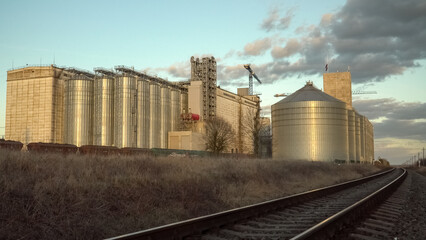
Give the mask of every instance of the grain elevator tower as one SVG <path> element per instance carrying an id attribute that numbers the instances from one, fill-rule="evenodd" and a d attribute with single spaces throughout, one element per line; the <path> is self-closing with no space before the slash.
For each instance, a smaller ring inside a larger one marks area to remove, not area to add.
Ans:
<path id="1" fill-rule="evenodd" d="M 192 109 L 194 111 L 200 111 L 199 114 L 203 117 L 201 118 L 205 120 L 212 116 L 216 116 L 216 86 L 217 80 L 216 67 L 216 61 L 214 57 L 205 57 L 200 60 L 199 58 L 195 59 L 192 55 L 191 60 L 191 82 L 198 81 L 201 88 L 200 96 L 201 96 L 200 106 L 197 105 L 198 110 Z"/>

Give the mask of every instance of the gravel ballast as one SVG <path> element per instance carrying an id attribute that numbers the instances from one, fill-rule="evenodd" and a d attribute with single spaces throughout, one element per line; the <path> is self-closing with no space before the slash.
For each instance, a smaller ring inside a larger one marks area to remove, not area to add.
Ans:
<path id="1" fill-rule="evenodd" d="M 398 222 L 395 226 L 395 239 L 426 239 L 426 177 L 419 174 L 413 170 L 409 170 L 409 174 L 406 178 L 411 178 L 411 181 L 408 198 Z"/>

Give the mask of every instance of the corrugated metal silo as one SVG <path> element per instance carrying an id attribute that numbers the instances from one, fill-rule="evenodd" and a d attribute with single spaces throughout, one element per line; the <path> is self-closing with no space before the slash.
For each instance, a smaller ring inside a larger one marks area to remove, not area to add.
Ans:
<path id="1" fill-rule="evenodd" d="M 272 149 L 274 159 L 293 160 L 328 161 L 348 161 L 348 117 L 345 103 L 329 95 L 314 87 L 309 81 L 304 87 L 282 100 L 272 106 Z"/>
<path id="2" fill-rule="evenodd" d="M 170 131 L 177 131 L 181 113 L 181 91 L 177 89 L 172 89 L 171 92 L 171 115 L 170 119 L 171 123 L 171 127 Z"/>
<path id="3" fill-rule="evenodd" d="M 137 93 L 138 98 L 138 102 L 137 106 L 138 108 L 137 123 L 137 148 L 149 148 L 150 120 L 150 84 L 147 80 L 139 78 L 138 81 L 138 95 Z"/>
<path id="4" fill-rule="evenodd" d="M 168 142 L 168 132 L 170 131 L 171 127 L 171 123 L 170 119 L 171 115 L 171 104 L 170 93 L 170 89 L 168 86 L 162 85 L 161 88 L 161 118 L 160 139 L 160 147 L 163 148 L 167 148 Z"/>
<path id="5" fill-rule="evenodd" d="M 137 100 L 137 85 L 136 78 L 130 75 L 124 74 L 123 75 L 116 77 L 115 83 L 114 104 L 115 117 L 114 120 L 114 146 L 121 148 L 126 147 L 136 147 L 136 122 Z"/>
<path id="6" fill-rule="evenodd" d="M 160 140 L 161 118 L 161 93 L 160 86 L 159 84 L 154 82 L 150 82 L 150 123 L 149 144 L 149 148 L 159 148 L 161 145 Z"/>
<path id="7" fill-rule="evenodd" d="M 360 162 L 361 158 L 361 131 L 360 133 L 361 127 L 360 120 L 360 116 L 359 114 L 355 112 L 356 113 L 355 120 L 355 129 L 356 147 L 356 162 Z"/>
<path id="8" fill-rule="evenodd" d="M 113 139 L 114 135 L 114 88 L 115 86 L 114 77 L 105 75 L 98 75 L 95 77 L 94 90 L 94 144 L 104 146 L 112 146 L 114 143 Z"/>
<path id="9" fill-rule="evenodd" d="M 348 110 L 348 145 L 349 161 L 351 162 L 355 162 L 356 160 L 356 147 L 355 128 L 355 114 L 354 110 Z"/>
<path id="10" fill-rule="evenodd" d="M 77 74 L 65 81 L 65 126 L 64 143 L 73 144 L 78 146 L 94 144 L 93 143 L 93 79 L 81 74 Z"/>
<path id="11" fill-rule="evenodd" d="M 365 162 L 365 117 L 362 115 L 360 115 L 360 146 L 361 144 L 360 152 L 360 160 L 361 162 Z"/>

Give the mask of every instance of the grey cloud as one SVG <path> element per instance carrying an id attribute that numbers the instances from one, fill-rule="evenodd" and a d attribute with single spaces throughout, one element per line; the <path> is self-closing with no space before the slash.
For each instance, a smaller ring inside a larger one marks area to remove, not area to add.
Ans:
<path id="1" fill-rule="evenodd" d="M 287 29 L 290 25 L 291 21 L 293 17 L 293 10 L 289 10 L 287 11 L 285 16 L 284 17 L 280 17 L 279 11 L 276 7 L 275 9 L 271 10 L 267 18 L 263 20 L 262 24 L 261 25 L 261 29 L 262 29 L 268 32 L 276 29 L 281 30 Z"/>
<path id="2" fill-rule="evenodd" d="M 398 101 L 392 98 L 381 98 L 383 99 L 363 100 L 359 100 L 353 101 L 353 105 L 357 111 L 369 118 L 371 120 L 378 119 L 382 117 L 389 119 L 398 121 L 401 120 L 426 120 L 426 103 L 414 102 L 404 102 Z"/>
<path id="3" fill-rule="evenodd" d="M 217 79 L 220 81 L 226 82 L 227 85 L 232 85 L 230 81 L 239 79 L 244 76 L 247 75 L 248 77 L 247 71 L 243 66 L 242 64 L 235 65 L 231 66 L 226 66 L 219 64 L 217 66 Z"/>
<path id="4" fill-rule="evenodd" d="M 426 2 L 422 0 L 411 0 L 407 1 L 393 0 L 348 0 L 344 6 L 337 12 L 324 14 L 317 26 L 313 25 L 299 27 L 295 32 L 302 35 L 297 41 L 301 43 L 301 47 L 290 47 L 292 42 L 288 39 L 284 48 L 280 45 L 272 46 L 271 55 L 275 61 L 265 64 L 271 66 L 266 69 L 265 75 L 270 79 L 269 83 L 293 75 L 300 76 L 322 74 L 326 60 L 331 71 L 345 71 L 349 65 L 352 72 L 352 82 L 357 83 L 376 82 L 383 81 L 392 76 L 404 74 L 409 69 L 420 67 L 419 60 L 426 59 Z M 276 23 L 281 17 L 277 10 L 273 10 L 262 25 L 265 30 L 277 29 Z M 301 56 L 294 62 L 289 62 L 288 58 L 297 54 Z"/>
<path id="5" fill-rule="evenodd" d="M 153 69 L 157 72 L 166 72 L 172 76 L 173 77 L 182 79 L 183 78 L 187 79 L 190 78 L 190 65 L 189 61 L 184 61 L 186 62 L 181 62 L 175 63 L 165 68 L 159 68 Z M 146 70 L 150 70 L 152 69 L 148 69 Z"/>
<path id="6" fill-rule="evenodd" d="M 418 67 L 417 60 L 426 58 L 426 18 L 426 2 L 422 0 L 411 0 L 407 1 L 391 0 L 379 0 L 375 1 L 361 0 L 349 0 L 345 5 L 332 19 L 329 30 L 330 32 L 330 41 L 334 47 L 338 62 L 345 62 L 350 65 L 353 72 L 359 72 L 358 76 L 353 78 L 354 82 L 380 81 L 384 80 L 388 76 L 401 74 L 409 68 Z"/>
<path id="7" fill-rule="evenodd" d="M 286 44 L 286 46 L 284 47 L 276 46 L 272 49 L 271 54 L 273 57 L 274 58 L 279 58 L 288 57 L 297 53 L 302 47 L 302 46 L 297 39 L 290 39 Z"/>
<path id="8" fill-rule="evenodd" d="M 394 138 L 413 139 L 425 141 L 426 139 L 426 103 L 412 102 L 406 102 L 398 101 L 392 98 L 381 98 L 383 99 L 361 100 L 357 100 L 353 102 L 353 106 L 359 113 L 364 115 L 371 120 L 376 120 L 382 118 L 382 122 L 373 122 L 375 138 Z"/>
<path id="9" fill-rule="evenodd" d="M 380 138 L 400 138 L 407 139 L 426 140 L 426 122 L 419 122 L 411 120 L 399 120 L 392 119 L 388 120 L 384 120 L 383 122 L 374 124 L 374 129 L 375 137 Z"/>

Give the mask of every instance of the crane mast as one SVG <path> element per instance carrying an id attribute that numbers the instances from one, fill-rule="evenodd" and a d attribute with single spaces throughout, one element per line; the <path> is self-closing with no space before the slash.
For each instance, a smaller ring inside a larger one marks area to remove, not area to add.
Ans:
<path id="1" fill-rule="evenodd" d="M 253 95 L 253 76 L 260 84 L 262 83 L 254 72 L 251 68 L 250 65 L 252 64 L 245 64 L 244 67 L 246 69 L 249 71 L 249 95 Z"/>

